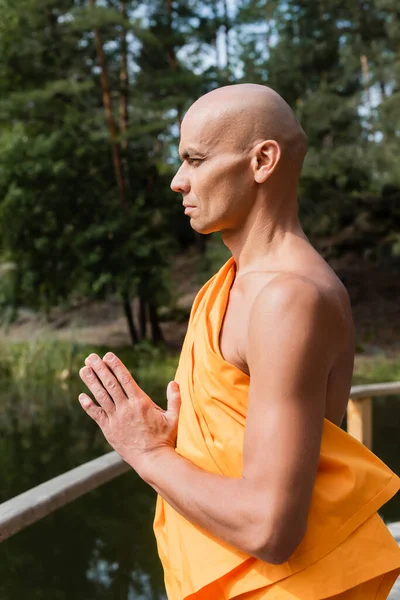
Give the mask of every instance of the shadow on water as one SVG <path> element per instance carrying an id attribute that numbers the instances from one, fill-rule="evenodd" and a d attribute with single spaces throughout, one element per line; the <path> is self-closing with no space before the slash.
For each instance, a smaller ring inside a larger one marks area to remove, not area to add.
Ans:
<path id="1" fill-rule="evenodd" d="M 155 507 L 156 493 L 132 471 L 104 485 L 51 514 L 0 544 L 0 599 L 5 600 L 20 600 L 25 597 L 34 600 L 166 600 L 162 571 L 152 527 Z M 34 385 L 32 390 L 22 390 L 16 385 L 1 385 L 0 404 L 0 503 L 49 479 L 111 450 L 95 423 L 83 412 L 77 400 L 78 393 L 84 390 L 80 382 L 73 381 L 60 387 Z M 164 392 L 164 382 L 161 390 L 153 384 L 155 402 Z"/>
<path id="2" fill-rule="evenodd" d="M 152 527 L 156 496 L 155 492 L 132 471 L 118 478 L 75 501 L 0 544 L 0 599 L 5 600 L 72 600 L 166 600 L 162 571 Z M 83 412 L 75 399 L 83 387 L 73 382 L 55 391 L 54 387 L 36 387 L 29 399 L 15 386 L 4 387 L 0 397 L 1 416 L 0 427 L 0 503 L 36 485 L 111 450 L 97 427 Z M 374 452 L 396 472 L 400 472 L 400 438 L 398 424 L 399 397 L 389 397 L 374 400 Z M 386 521 L 400 521 L 400 498 L 394 498 L 382 509 L 381 514 Z M 162 392 L 159 388 L 153 396 L 156 401 Z"/>

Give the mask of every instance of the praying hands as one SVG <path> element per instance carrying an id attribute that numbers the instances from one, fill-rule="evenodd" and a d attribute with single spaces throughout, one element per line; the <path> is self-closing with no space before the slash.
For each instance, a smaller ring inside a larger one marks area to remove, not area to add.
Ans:
<path id="1" fill-rule="evenodd" d="M 90 354 L 85 361 L 85 366 L 79 372 L 80 377 L 89 389 L 98 405 L 85 393 L 79 395 L 80 404 L 85 411 L 98 425 L 109 443 L 121 457 L 140 474 L 144 464 L 150 455 L 166 447 L 175 449 L 180 405 L 179 385 L 173 381 L 167 385 L 167 407 L 166 411 L 153 402 L 135 381 L 121 360 L 109 351 L 102 359 L 97 354 Z"/>

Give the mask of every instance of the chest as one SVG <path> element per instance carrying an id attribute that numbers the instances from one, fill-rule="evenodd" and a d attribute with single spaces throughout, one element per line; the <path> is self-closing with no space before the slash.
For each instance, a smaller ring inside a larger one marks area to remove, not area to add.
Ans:
<path id="1" fill-rule="evenodd" d="M 220 351 L 225 360 L 235 366 L 248 375 L 249 375 L 249 370 L 247 362 L 248 336 L 248 332 L 250 317 L 254 302 L 261 289 L 276 276 L 276 272 L 256 272 L 245 275 L 238 278 L 234 281 L 230 291 L 224 317 L 220 331 L 219 342 Z"/>
<path id="2" fill-rule="evenodd" d="M 247 351 L 247 337 L 250 307 L 246 305 L 245 299 L 242 294 L 234 290 L 231 290 L 220 332 L 219 345 L 221 354 L 228 363 L 232 364 L 248 375 L 249 372 L 246 360 Z"/>

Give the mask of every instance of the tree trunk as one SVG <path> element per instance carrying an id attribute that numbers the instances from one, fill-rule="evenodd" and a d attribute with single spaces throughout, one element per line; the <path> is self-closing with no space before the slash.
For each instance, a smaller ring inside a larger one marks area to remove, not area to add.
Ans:
<path id="1" fill-rule="evenodd" d="M 120 196 L 123 208 L 126 206 L 126 197 L 124 179 L 122 171 L 122 166 L 117 141 L 117 126 L 113 115 L 110 88 L 106 60 L 104 53 L 100 30 L 96 27 L 94 30 L 96 50 L 97 57 L 100 68 L 100 76 L 105 114 L 110 136 L 112 156 L 115 175 Z M 90 0 L 91 7 L 95 6 L 96 0 Z"/>
<path id="2" fill-rule="evenodd" d="M 60 57 L 59 46 L 61 37 L 58 31 L 58 19 L 53 9 L 50 5 L 46 7 L 44 7 L 47 17 L 49 25 L 49 29 L 52 40 L 51 49 L 52 54 L 51 58 L 54 60 L 55 66 L 55 70 L 59 79 L 63 79 L 63 75 L 60 63 Z"/>
<path id="3" fill-rule="evenodd" d="M 157 307 L 152 303 L 149 303 L 149 314 L 151 330 L 152 342 L 157 343 L 165 340 L 161 329 L 159 324 L 159 320 L 157 311 Z"/>
<path id="4" fill-rule="evenodd" d="M 363 53 L 360 57 L 361 70 L 362 76 L 362 80 L 364 89 L 365 97 L 365 101 L 367 108 L 369 116 L 368 117 L 368 121 L 371 129 L 369 133 L 373 133 L 373 126 L 372 103 L 370 91 L 370 78 L 368 60 L 367 56 Z"/>
<path id="5" fill-rule="evenodd" d="M 178 64 L 177 62 L 175 50 L 173 45 L 167 46 L 167 55 L 168 61 L 170 66 L 173 71 L 177 71 Z M 172 0 L 165 0 L 165 8 L 168 21 L 168 26 L 170 31 L 172 32 Z"/>
<path id="6" fill-rule="evenodd" d="M 122 303 L 123 301 L 123 308 L 126 319 L 127 319 L 128 327 L 133 346 L 139 341 L 139 338 L 135 326 L 129 296 L 127 293 L 123 298 Z"/>
<path id="7" fill-rule="evenodd" d="M 266 45 L 268 53 L 268 60 L 270 56 L 271 45 L 272 25 L 271 26 L 274 8 L 272 4 L 271 0 L 267 0 L 265 9 L 266 11 Z"/>
<path id="8" fill-rule="evenodd" d="M 226 80 L 229 81 L 230 79 L 230 70 L 231 66 L 230 53 L 230 41 L 229 36 L 230 28 L 230 21 L 228 9 L 228 5 L 227 0 L 223 0 L 223 10 L 224 36 L 226 57 L 225 72 Z"/>
<path id="9" fill-rule="evenodd" d="M 166 49 L 167 53 L 167 57 L 170 68 L 175 73 L 177 72 L 179 67 L 174 46 L 169 44 Z M 164 4 L 168 21 L 168 26 L 171 33 L 173 29 L 172 20 L 172 0 L 165 0 L 165 4 Z M 181 103 L 179 103 L 176 108 L 177 112 L 178 125 L 180 126 L 183 118 L 183 107 Z"/>
<path id="10" fill-rule="evenodd" d="M 147 334 L 147 317 L 146 319 L 147 313 L 147 307 L 145 299 L 141 296 L 139 298 L 139 318 L 140 336 L 142 340 L 147 338 Z"/>
<path id="11" fill-rule="evenodd" d="M 366 24 L 364 19 L 362 2 L 359 0 L 355 0 L 352 4 L 352 10 L 354 17 L 354 21 L 357 26 L 356 31 L 356 40 L 358 44 L 361 73 L 361 79 L 364 92 L 365 103 L 368 113 L 367 119 L 366 120 L 368 124 L 368 134 L 372 134 L 374 130 L 371 95 L 370 90 L 370 78 L 368 58 L 365 52 L 365 48 L 369 48 L 369 35 L 366 29 Z"/>
<path id="12" fill-rule="evenodd" d="M 122 139 L 121 144 L 123 149 L 126 150 L 127 146 L 128 103 L 128 90 L 129 82 L 128 77 L 127 54 L 127 47 L 126 30 L 125 25 L 122 26 L 121 41 L 121 57 L 120 80 L 120 128 L 122 135 Z M 121 13 L 123 18 L 127 20 L 127 13 L 126 0 L 121 0 Z"/>
<path id="13" fill-rule="evenodd" d="M 121 55 L 120 78 L 120 94 L 119 111 L 120 131 L 122 135 L 121 144 L 121 153 L 122 171 L 124 175 L 125 192 L 128 197 L 131 195 L 131 180 L 129 174 L 128 145 L 128 111 L 129 89 L 128 60 L 127 34 L 125 25 L 123 25 L 121 35 Z M 121 13 L 125 21 L 128 17 L 127 12 L 126 0 L 121 0 Z"/>
<path id="14" fill-rule="evenodd" d="M 213 45 L 215 53 L 215 65 L 217 77 L 218 82 L 220 82 L 221 76 L 221 70 L 222 68 L 220 56 L 220 51 L 218 43 L 218 34 L 220 29 L 219 12 L 218 5 L 220 0 L 214 0 L 212 7 L 212 15 L 214 22 L 214 28 L 215 36 L 213 40 Z"/>
<path id="15" fill-rule="evenodd" d="M 381 103 L 383 102 L 386 97 L 386 89 L 385 82 L 381 80 L 380 81 L 379 83 L 381 95 Z"/>

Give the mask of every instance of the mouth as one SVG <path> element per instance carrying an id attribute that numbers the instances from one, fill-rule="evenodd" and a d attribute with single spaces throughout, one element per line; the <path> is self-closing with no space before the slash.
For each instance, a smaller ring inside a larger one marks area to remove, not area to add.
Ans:
<path id="1" fill-rule="evenodd" d="M 194 210 L 196 209 L 196 206 L 191 205 L 187 205 L 185 204 L 183 205 L 185 209 L 184 214 L 189 214 Z"/>

